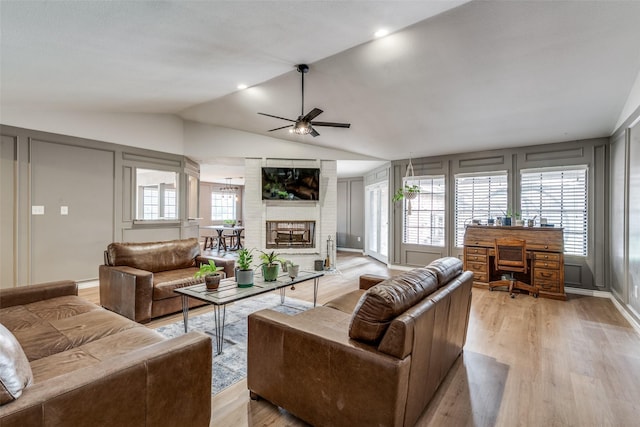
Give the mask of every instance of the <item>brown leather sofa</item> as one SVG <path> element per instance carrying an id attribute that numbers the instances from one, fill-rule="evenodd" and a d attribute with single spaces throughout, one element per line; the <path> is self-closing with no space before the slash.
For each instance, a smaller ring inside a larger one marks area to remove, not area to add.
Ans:
<path id="1" fill-rule="evenodd" d="M 235 260 L 200 255 L 200 247 L 197 238 L 157 242 L 133 243 L 111 243 L 105 252 L 105 264 L 99 267 L 100 302 L 102 306 L 137 322 L 144 323 L 157 317 L 182 311 L 181 296 L 172 291 L 177 288 L 204 282 L 204 278 L 195 279 L 194 275 L 198 270 L 201 263 L 207 263 L 210 259 L 214 260 L 217 266 L 222 266 L 227 277 L 234 277 Z M 190 308 L 204 303 L 190 298 Z"/>
<path id="2" fill-rule="evenodd" d="M 77 285 L 69 280 L 0 291 L 0 320 L 4 328 L 0 328 L 0 404 L 0 427 L 87 426 L 209 426 L 211 413 L 211 387 L 212 353 L 210 338 L 201 333 L 192 332 L 173 339 L 166 339 L 153 330 L 104 309 L 77 296 Z M 14 350 L 10 357 L 5 353 L 9 346 Z M 2 388 L 6 384 L 12 386 L 8 393 Z"/>
<path id="3" fill-rule="evenodd" d="M 462 262 L 455 257 L 438 259 L 425 268 L 418 268 L 386 280 L 369 276 L 362 277 L 360 289 L 335 299 L 323 306 L 292 316 L 269 310 L 262 310 L 249 316 L 247 379 L 252 398 L 263 398 L 281 407 L 314 426 L 414 426 L 462 350 L 465 342 L 471 302 L 472 272 L 462 272 Z"/>

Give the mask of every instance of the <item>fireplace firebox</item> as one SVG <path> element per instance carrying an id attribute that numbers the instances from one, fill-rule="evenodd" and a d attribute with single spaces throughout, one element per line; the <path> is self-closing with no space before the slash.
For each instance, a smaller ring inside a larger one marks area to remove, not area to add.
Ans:
<path id="1" fill-rule="evenodd" d="M 315 221 L 284 221 L 276 220 L 276 221 L 266 221 L 266 249 L 296 248 L 315 248 Z"/>

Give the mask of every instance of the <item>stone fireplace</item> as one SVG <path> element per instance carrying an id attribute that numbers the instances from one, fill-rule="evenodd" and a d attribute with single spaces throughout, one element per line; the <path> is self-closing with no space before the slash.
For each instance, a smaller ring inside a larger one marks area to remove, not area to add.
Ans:
<path id="1" fill-rule="evenodd" d="M 265 244 L 267 249 L 300 248 L 315 248 L 315 221 L 306 221 L 266 220 L 266 240 Z"/>

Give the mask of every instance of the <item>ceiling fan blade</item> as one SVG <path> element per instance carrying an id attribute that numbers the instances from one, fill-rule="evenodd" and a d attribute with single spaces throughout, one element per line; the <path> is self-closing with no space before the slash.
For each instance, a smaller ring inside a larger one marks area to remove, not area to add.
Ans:
<path id="1" fill-rule="evenodd" d="M 294 120 L 286 118 L 273 115 L 269 114 L 263 113 L 258 112 L 258 114 L 270 117 L 275 118 L 292 122 L 296 123 L 296 120 Z"/>
<path id="2" fill-rule="evenodd" d="M 350 124 L 348 123 L 344 123 L 324 122 L 314 122 L 316 121 L 310 123 L 314 126 L 324 126 L 335 127 L 346 128 L 350 128 Z"/>
<path id="3" fill-rule="evenodd" d="M 279 130 L 292 127 L 294 125 L 288 125 L 284 126 L 268 130 L 268 132 L 276 131 Z"/>
<path id="4" fill-rule="evenodd" d="M 308 113 L 301 119 L 304 121 L 310 121 L 312 120 L 323 112 L 324 111 L 318 108 L 315 108 Z"/>
<path id="5" fill-rule="evenodd" d="M 310 136 L 311 134 L 314 137 L 316 137 L 320 135 L 315 129 L 311 128 Z"/>

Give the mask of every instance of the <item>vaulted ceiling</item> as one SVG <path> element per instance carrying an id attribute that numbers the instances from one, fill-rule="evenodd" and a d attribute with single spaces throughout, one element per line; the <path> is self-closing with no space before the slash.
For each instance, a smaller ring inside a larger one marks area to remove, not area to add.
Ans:
<path id="1" fill-rule="evenodd" d="M 640 2 L 505 1 L 192 1 L 32 2 L 1 0 L 0 109 L 30 109 L 116 113 L 175 114 L 186 121 L 237 132 L 225 155 L 234 159 L 250 155 L 243 141 L 259 136 L 267 142 L 274 138 L 303 147 L 334 150 L 333 158 L 381 160 L 434 155 L 607 136 L 614 130 L 640 73 Z M 307 62 L 311 69 L 305 77 L 305 112 L 316 106 L 325 112 L 316 120 L 352 123 L 350 129 L 318 128 L 320 137 L 290 135 L 286 130 L 266 132 L 287 122 L 256 114 L 262 112 L 295 119 L 300 113 L 300 76 L 293 66 Z M 372 33 L 383 26 L 392 34 L 375 40 Z M 248 84 L 249 89 L 237 90 L 238 83 Z"/>

